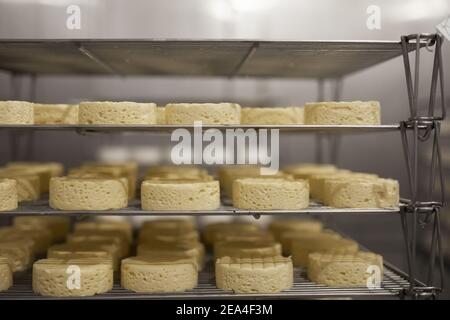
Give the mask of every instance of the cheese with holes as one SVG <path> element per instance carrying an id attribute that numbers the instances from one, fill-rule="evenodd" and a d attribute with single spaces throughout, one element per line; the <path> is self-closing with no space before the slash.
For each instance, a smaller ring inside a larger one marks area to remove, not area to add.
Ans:
<path id="1" fill-rule="evenodd" d="M 11 262 L 9 259 L 0 256 L 0 292 L 8 290 L 13 284 L 13 273 L 11 267 Z"/>
<path id="2" fill-rule="evenodd" d="M 40 195 L 40 179 L 38 175 L 30 173 L 20 171 L 16 170 L 0 169 L 0 178 L 6 178 L 15 180 L 17 184 L 18 201 L 30 201 L 39 199 Z"/>
<path id="3" fill-rule="evenodd" d="M 234 257 L 248 258 L 259 257 L 270 257 L 277 256 L 281 255 L 281 246 L 279 243 L 271 241 L 225 241 L 223 242 L 217 242 L 214 246 L 214 255 L 216 259 L 227 256 Z"/>
<path id="4" fill-rule="evenodd" d="M 278 242 L 281 238 L 282 234 L 285 232 L 294 231 L 299 233 L 311 231 L 316 231 L 318 232 L 322 230 L 323 226 L 321 222 L 317 220 L 303 219 L 278 219 L 280 220 L 275 220 L 270 223 L 268 228 Z"/>
<path id="5" fill-rule="evenodd" d="M 60 104 L 34 104 L 34 124 L 66 124 L 71 125 L 78 124 L 78 105 Z"/>
<path id="6" fill-rule="evenodd" d="M 156 110 L 156 124 L 161 125 L 162 125 L 166 124 L 165 111 L 165 107 L 157 107 Z"/>
<path id="7" fill-rule="evenodd" d="M 52 237 L 52 243 L 61 242 L 65 239 L 68 232 L 70 228 L 70 217 L 54 216 L 28 216 L 26 217 L 15 217 L 13 223 L 14 226 L 20 229 L 25 230 L 36 230 L 40 231 L 45 230 L 50 230 Z"/>
<path id="8" fill-rule="evenodd" d="M 237 222 L 223 223 L 225 222 L 220 222 L 216 223 L 213 223 L 206 225 L 203 231 L 203 240 L 205 244 L 210 245 L 214 244 L 215 235 L 218 233 L 221 233 L 229 231 L 240 231 L 244 233 L 249 232 L 256 232 L 260 231 L 260 227 L 256 224 Z"/>
<path id="9" fill-rule="evenodd" d="M 299 240 L 293 239 L 291 242 L 291 251 L 294 266 L 303 267 L 307 267 L 309 253 L 334 253 L 339 254 L 354 253 L 358 251 L 358 244 L 354 241 L 350 239 L 337 238 L 333 235 L 321 234 L 321 235 L 300 239 Z"/>
<path id="10" fill-rule="evenodd" d="M 325 102 L 305 103 L 305 124 L 312 125 L 379 125 L 381 122 L 380 109 L 380 105 L 378 101 L 355 101 L 351 102 Z"/>
<path id="11" fill-rule="evenodd" d="M 232 198 L 234 207 L 242 209 L 254 210 L 299 209 L 307 208 L 309 205 L 309 183 L 305 180 L 297 180 L 293 181 L 281 179 L 263 178 L 253 179 L 255 178 L 246 178 L 242 179 L 238 179 L 234 181 L 232 190 L 233 196 Z"/>
<path id="12" fill-rule="evenodd" d="M 79 124 L 105 124 L 116 125 L 139 124 L 143 125 L 156 124 L 156 105 L 153 103 L 120 102 L 119 102 L 101 101 L 103 102 L 81 102 L 79 106 Z"/>
<path id="13" fill-rule="evenodd" d="M 128 203 L 128 188 L 126 179 L 81 178 L 71 177 L 56 177 L 51 179 L 50 186 L 49 204 L 53 209 L 68 210 L 111 210 L 125 208 Z"/>
<path id="14" fill-rule="evenodd" d="M 34 248 L 35 244 L 33 240 L 27 239 L 23 239 L 21 240 L 0 240 L 0 256 L 9 259 L 11 262 L 11 267 L 13 272 L 22 271 L 28 269 L 33 261 L 34 257 Z"/>
<path id="15" fill-rule="evenodd" d="M 110 260 L 98 259 L 90 258 L 92 259 L 71 259 L 67 260 L 61 259 L 43 259 L 34 263 L 33 267 L 32 284 L 34 292 L 43 296 L 62 297 L 72 297 L 91 296 L 98 294 L 105 293 L 112 290 L 113 282 L 113 268 Z"/>
<path id="16" fill-rule="evenodd" d="M 23 101 L 0 101 L 0 124 L 34 124 L 34 117 L 33 104 L 29 102 Z"/>
<path id="17" fill-rule="evenodd" d="M 220 205 L 220 194 L 218 181 L 204 181 L 166 180 L 159 181 L 147 180 L 142 183 L 141 190 L 141 201 L 142 209 L 147 210 L 212 210 L 217 209 Z"/>
<path id="18" fill-rule="evenodd" d="M 321 284 L 337 287 L 365 287 L 368 285 L 376 285 L 381 283 L 383 275 L 383 257 L 377 254 L 369 252 L 359 252 L 351 254 L 340 254 L 318 253 L 313 253 L 309 255 L 308 264 L 308 278 L 312 281 Z M 374 281 L 379 276 L 378 281 Z"/>
<path id="19" fill-rule="evenodd" d="M 216 286 L 221 289 L 234 291 L 236 293 L 270 293 L 279 292 L 291 288 L 293 284 L 293 267 L 291 258 L 279 257 L 249 258 L 240 258 L 224 257 L 216 260 L 215 267 Z"/>
<path id="20" fill-rule="evenodd" d="M 398 181 L 391 179 L 365 179 L 349 177 L 350 178 L 334 179 L 325 180 L 324 187 L 324 203 L 328 206 L 340 208 L 378 208 L 397 207 L 399 202 L 399 185 Z"/>
<path id="21" fill-rule="evenodd" d="M 64 172 L 64 168 L 61 163 L 53 162 L 11 162 L 7 164 L 7 168 L 12 171 L 23 173 L 38 175 L 40 179 L 40 192 L 45 193 L 49 191 L 49 184 L 50 178 L 55 177 L 61 176 Z"/>
<path id="22" fill-rule="evenodd" d="M 187 259 L 182 259 L 175 257 L 139 256 L 129 258 L 122 260 L 121 271 L 121 284 L 123 288 L 136 292 L 178 292 L 192 289 L 197 286 L 198 278 L 198 274 L 196 262 L 193 258 Z"/>
<path id="23" fill-rule="evenodd" d="M 166 123 L 176 125 L 192 125 L 196 121 L 200 121 L 205 125 L 234 124 L 240 124 L 241 118 L 241 108 L 238 104 L 232 103 L 174 103 L 170 104 L 167 104 L 165 108 L 166 116 Z"/>
<path id="24" fill-rule="evenodd" d="M 10 179 L 0 179 L 0 211 L 9 211 L 17 209 L 18 205 L 18 197 L 17 184 L 16 180 Z"/>
<path id="25" fill-rule="evenodd" d="M 304 124 L 304 107 L 276 107 L 266 108 L 248 107 L 246 108 L 242 108 L 241 115 L 241 124 L 254 125 L 279 125 L 300 124 Z"/>

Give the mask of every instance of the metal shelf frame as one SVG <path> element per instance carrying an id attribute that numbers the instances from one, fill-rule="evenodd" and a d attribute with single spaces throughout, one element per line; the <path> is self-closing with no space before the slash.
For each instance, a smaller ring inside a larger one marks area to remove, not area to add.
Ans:
<path id="1" fill-rule="evenodd" d="M 434 298 L 443 288 L 444 269 L 440 229 L 440 212 L 444 204 L 444 189 L 440 140 L 440 125 L 446 114 L 442 53 L 442 36 L 435 34 L 414 34 L 401 37 L 400 41 L 270 41 L 248 40 L 57 40 L 0 40 L 0 69 L 11 73 L 13 97 L 17 97 L 19 90 L 18 75 L 31 75 L 30 99 L 35 94 L 36 76 L 69 74 L 92 75 L 183 76 L 188 77 L 203 76 L 266 78 L 309 78 L 318 80 L 318 100 L 325 100 L 324 81 L 329 80 L 336 81 L 333 99 L 339 100 L 345 76 L 399 56 L 403 58 L 410 113 L 410 117 L 398 125 L 384 126 L 276 126 L 280 131 L 318 134 L 316 158 L 317 162 L 326 162 L 323 152 L 325 139 L 329 141 L 330 161 L 337 163 L 340 134 L 345 133 L 379 132 L 398 131 L 401 135 L 409 182 L 411 198 L 399 207 L 398 211 L 404 235 L 408 265 L 407 287 L 402 291 L 404 296 L 414 298 Z M 144 132 L 169 132 L 175 126 L 129 126 L 125 128 L 116 126 L 1 126 L 0 130 L 11 130 L 12 147 L 20 132 L 30 133 L 29 143 L 35 131 L 73 130 L 81 134 L 127 131 Z M 421 47 L 434 54 L 428 109 L 423 114 L 419 112 L 418 101 L 419 76 Z M 429 270 L 426 284 L 419 282 L 416 276 L 416 252 L 418 232 L 425 227 L 432 228 Z M 39 214 L 57 214 L 44 205 L 39 212 L 34 206 L 25 206 L 4 215 Z M 432 144 L 432 155 L 430 163 L 419 163 L 419 149 L 427 143 Z M 345 213 L 341 210 L 321 207 L 317 208 L 311 207 L 300 213 L 314 214 Z M 264 212 L 237 212 L 226 206 L 214 212 L 222 214 L 250 214 L 257 217 Z M 157 214 L 154 212 L 142 212 L 133 207 L 117 211 L 117 214 Z M 436 108 L 438 88 L 441 99 L 439 113 Z M 272 126 L 250 126 L 256 129 L 277 129 Z M 410 53 L 414 54 L 414 70 L 410 64 Z M 300 286 L 300 291 L 291 297 L 301 297 L 304 287 Z M 439 270 L 439 280 L 435 279 L 436 262 Z M 436 188 L 441 197 L 436 200 L 434 196 Z M 374 213 L 387 213 L 382 210 L 368 210 Z M 309 296 L 314 295 L 313 290 L 305 289 Z M 341 296 L 352 296 L 351 289 Z M 266 214 L 282 214 L 272 210 Z M 208 291 L 204 298 L 214 294 Z M 205 215 L 215 213 L 201 212 Z M 228 128 L 220 125 L 221 130 Z M 244 128 L 248 126 L 231 126 Z"/>

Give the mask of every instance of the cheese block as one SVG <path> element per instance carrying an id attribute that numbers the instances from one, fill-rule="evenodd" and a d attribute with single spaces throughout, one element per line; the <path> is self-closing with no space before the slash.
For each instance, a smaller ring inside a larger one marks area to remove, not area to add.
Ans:
<path id="1" fill-rule="evenodd" d="M 64 124 L 73 125 L 78 124 L 78 105 L 60 104 L 34 104 L 34 124 Z"/>
<path id="2" fill-rule="evenodd" d="M 220 194 L 218 181 L 203 181 L 167 180 L 159 181 L 147 180 L 142 183 L 141 190 L 141 204 L 143 210 L 212 210 L 217 209 L 220 205 Z"/>
<path id="3" fill-rule="evenodd" d="M 311 175 L 318 174 L 327 174 L 336 172 L 338 169 L 334 165 L 324 164 L 314 164 L 303 163 L 299 164 L 295 164 L 287 166 L 283 168 L 283 172 L 292 175 L 296 179 L 308 179 Z"/>
<path id="4" fill-rule="evenodd" d="M 156 110 L 156 124 L 160 125 L 164 125 L 166 124 L 165 113 L 165 108 L 163 107 L 157 107 Z"/>
<path id="5" fill-rule="evenodd" d="M 17 184 L 16 180 L 12 179 L 0 179 L 0 211 L 9 211 L 17 209 L 18 205 L 18 197 Z"/>
<path id="6" fill-rule="evenodd" d="M 26 124 L 30 125 L 34 123 L 33 104 L 29 102 L 23 101 L 0 101 L 0 124 L 7 124 L 5 125 L 14 124 Z"/>
<path id="7" fill-rule="evenodd" d="M 115 235 L 90 234 L 89 234 L 71 234 L 67 236 L 67 244 L 84 245 L 114 245 L 118 247 L 118 253 L 121 258 L 129 255 L 130 248 L 128 243 L 124 242 L 122 238 Z"/>
<path id="8" fill-rule="evenodd" d="M 299 231 L 286 231 L 281 234 L 278 240 L 282 246 L 282 251 L 284 255 L 292 255 L 292 242 L 295 241 L 301 242 L 306 239 L 322 239 L 320 238 L 340 239 L 341 237 L 339 234 L 331 230 L 325 229 L 326 230 L 316 231 L 307 230 Z"/>
<path id="9" fill-rule="evenodd" d="M 185 243 L 181 243 L 173 242 L 175 243 L 154 242 L 140 243 L 137 248 L 137 256 L 160 256 L 169 257 L 190 258 L 194 258 L 200 271 L 203 267 L 205 258 L 205 248 L 203 244 L 199 242 Z"/>
<path id="10" fill-rule="evenodd" d="M 334 173 L 326 174 L 315 174 L 308 177 L 308 179 L 310 186 L 310 197 L 323 202 L 324 200 L 324 189 L 325 181 L 328 180 L 350 177 L 352 178 L 373 179 L 379 178 L 376 174 L 361 173 L 348 171 L 349 170 L 339 170 Z"/>
<path id="11" fill-rule="evenodd" d="M 55 177 L 61 176 L 64 172 L 64 168 L 61 163 L 53 162 L 11 162 L 7 164 L 7 168 L 14 171 L 30 174 L 38 175 L 40 179 L 40 189 L 41 193 L 45 193 L 49 191 L 49 184 L 50 178 Z"/>
<path id="12" fill-rule="evenodd" d="M 166 123 L 176 125 L 192 125 L 196 121 L 201 121 L 204 125 L 233 124 L 240 124 L 241 118 L 241 108 L 238 104 L 230 103 L 172 103 L 166 105 L 165 110 L 166 114 Z"/>
<path id="13" fill-rule="evenodd" d="M 325 102 L 305 103 L 305 124 L 312 125 L 377 125 L 381 123 L 380 109 L 380 105 L 378 101 L 355 101 L 351 102 Z"/>
<path id="14" fill-rule="evenodd" d="M 11 241 L 15 241 L 27 239 L 33 241 L 33 254 L 40 254 L 45 253 L 52 242 L 52 235 L 50 230 L 45 228 L 39 229 L 27 228 L 9 227 L 0 228 L 0 241 L 4 240 Z"/>
<path id="15" fill-rule="evenodd" d="M 38 175 L 21 171 L 15 170 L 9 170 L 6 168 L 4 169 L 0 169 L 0 178 L 6 178 L 15 180 L 17 184 L 18 201 L 30 201 L 39 199 L 40 195 L 40 179 Z"/>
<path id="16" fill-rule="evenodd" d="M 0 256 L 9 259 L 11 263 L 12 272 L 23 271 L 29 268 L 34 259 L 34 248 L 35 244 L 33 240 L 27 239 L 23 239 L 21 240 L 4 240 L 0 241 Z"/>
<path id="17" fill-rule="evenodd" d="M 240 231 L 244 233 L 248 231 L 249 232 L 255 232 L 260 231 L 260 227 L 256 224 L 237 222 L 232 222 L 228 223 L 222 222 L 217 222 L 219 223 L 214 223 L 206 225 L 203 231 L 203 240 L 205 244 L 210 245 L 214 243 L 215 234 L 221 232 L 225 232 L 231 230 L 236 231 Z"/>
<path id="18" fill-rule="evenodd" d="M 347 178 L 329 179 L 325 180 L 324 187 L 324 203 L 328 206 L 342 208 L 378 208 L 397 207 L 399 202 L 399 185 L 398 181 L 391 179 L 366 179 L 349 177 Z"/>
<path id="19" fill-rule="evenodd" d="M 199 241 L 199 233 L 195 230 L 190 230 L 182 228 L 178 229 L 168 229 L 164 230 L 160 229 L 146 229 L 142 230 L 139 234 L 139 242 L 167 242 L 171 243 L 176 242 L 195 242 Z"/>
<path id="20" fill-rule="evenodd" d="M 126 289 L 136 292 L 175 292 L 184 291 L 192 289 L 197 285 L 198 279 L 198 273 L 195 260 L 192 258 L 181 259 L 177 257 L 172 258 L 168 257 L 146 256 L 140 257 L 133 257 L 122 260 L 121 271 L 121 286 Z"/>
<path id="21" fill-rule="evenodd" d="M 9 259 L 0 256 L 0 292 L 8 290 L 13 284 L 13 273 L 11 267 L 11 262 Z"/>
<path id="22" fill-rule="evenodd" d="M 107 260 L 111 260 L 114 270 L 119 270 L 120 264 L 120 259 L 122 255 L 120 251 L 120 247 L 116 244 L 112 243 L 100 243 L 95 241 L 91 242 L 88 241 L 84 242 L 79 241 L 77 242 L 75 241 L 71 243 L 66 243 L 52 246 L 48 248 L 47 254 L 47 258 L 62 259 L 76 259 L 95 258 L 99 258 Z"/>
<path id="23" fill-rule="evenodd" d="M 241 115 L 241 124 L 254 125 L 279 125 L 300 124 L 304 124 L 304 107 L 281 107 L 263 108 L 249 107 L 247 108 L 242 108 Z"/>
<path id="24" fill-rule="evenodd" d="M 82 236 L 89 237 L 93 236 L 96 237 L 104 237 L 110 239 L 115 242 L 119 243 L 122 249 L 123 255 L 126 256 L 129 254 L 131 242 L 127 235 L 120 231 L 114 230 L 77 230 L 72 233 L 69 237 L 84 237 Z"/>
<path id="25" fill-rule="evenodd" d="M 113 282 L 113 268 L 110 260 L 90 258 L 92 259 L 71 259 L 67 260 L 61 259 L 43 259 L 34 263 L 33 267 L 32 284 L 34 292 L 43 296 L 62 297 L 72 297 L 91 296 L 98 294 L 105 293 L 112 290 Z"/>
<path id="26" fill-rule="evenodd" d="M 383 275 L 383 257 L 377 254 L 369 252 L 358 252 L 351 254 L 340 254 L 318 253 L 313 253 L 309 255 L 307 272 L 309 280 L 323 285 L 338 287 L 367 287 L 368 283 L 372 285 L 375 284 L 369 278 L 375 275 L 372 268 L 376 267 L 380 271 L 379 276 L 379 283 L 381 283 Z"/>
<path id="27" fill-rule="evenodd" d="M 268 175 L 264 175 L 261 166 L 251 165 L 235 165 L 233 166 L 222 166 L 219 170 L 219 177 L 221 189 L 225 195 L 231 198 L 232 196 L 232 189 L 234 181 L 238 179 L 249 178 L 260 178 L 264 179 L 268 178 L 273 179 L 291 179 L 292 177 L 281 172 L 276 172 L 273 174 Z"/>
<path id="28" fill-rule="evenodd" d="M 70 217 L 44 216 L 28 216 L 26 217 L 15 217 L 13 221 L 13 225 L 18 228 L 23 230 L 27 230 L 34 229 L 39 231 L 50 230 L 53 243 L 60 242 L 64 240 L 70 228 Z"/>
<path id="29" fill-rule="evenodd" d="M 126 179 L 122 178 L 118 179 L 87 178 L 65 177 L 53 177 L 50 182 L 49 206 L 55 209 L 66 210 L 111 210 L 125 208 L 128 203 L 128 188 Z"/>
<path id="30" fill-rule="evenodd" d="M 215 267 L 216 286 L 221 289 L 234 291 L 236 293 L 270 293 L 279 292 L 291 288 L 293 284 L 293 267 L 291 258 L 279 257 L 249 258 L 242 258 L 224 257 L 216 260 Z"/>
<path id="31" fill-rule="evenodd" d="M 274 236 L 277 241 L 280 241 L 281 237 L 284 232 L 294 231 L 300 233 L 307 231 L 317 231 L 317 232 L 322 230 L 323 226 L 321 222 L 317 220 L 305 219 L 280 219 L 270 222 L 268 229 Z"/>
<path id="32" fill-rule="evenodd" d="M 334 235 L 328 235 L 322 234 L 322 235 L 313 237 L 305 238 L 299 240 L 293 239 L 291 242 L 291 250 L 294 266 L 303 267 L 307 267 L 308 259 L 309 254 L 317 252 L 320 253 L 335 253 L 339 254 L 354 253 L 358 251 L 358 245 L 355 241 L 348 239 L 338 238 Z"/>
<path id="33" fill-rule="evenodd" d="M 102 102 L 81 102 L 79 106 L 79 124 L 107 124 L 116 125 L 139 124 L 143 125 L 156 124 L 156 105 L 153 103 L 118 102 L 113 102 L 106 101 Z"/>
<path id="34" fill-rule="evenodd" d="M 225 241 L 215 243 L 214 248 L 214 253 L 215 259 L 227 256 L 232 257 L 239 257 L 243 258 L 246 257 L 250 258 L 255 257 L 270 257 L 277 256 L 281 255 L 281 246 L 279 243 L 271 241 Z"/>
<path id="35" fill-rule="evenodd" d="M 252 178 L 245 178 L 243 179 L 238 179 L 233 182 L 233 206 L 240 209 L 257 210 L 269 210 L 282 209 L 286 210 L 307 208 L 309 205 L 309 183 L 305 180 L 298 180 L 292 181 L 283 179 L 263 178 L 256 179 Z"/>
<path id="36" fill-rule="evenodd" d="M 94 232 L 98 231 L 100 232 L 107 231 L 105 232 L 112 231 L 117 232 L 123 234 L 128 242 L 131 243 L 133 238 L 133 228 L 131 224 L 127 221 L 86 221 L 84 222 L 77 222 L 74 226 L 74 232 L 76 233 L 80 231 L 90 231 Z"/>
<path id="37" fill-rule="evenodd" d="M 212 238 L 213 243 L 221 242 L 226 241 L 274 241 L 274 238 L 272 234 L 268 232 L 260 230 L 248 230 L 246 231 L 230 229 L 231 230 L 219 230 L 213 234 L 213 240 Z"/>

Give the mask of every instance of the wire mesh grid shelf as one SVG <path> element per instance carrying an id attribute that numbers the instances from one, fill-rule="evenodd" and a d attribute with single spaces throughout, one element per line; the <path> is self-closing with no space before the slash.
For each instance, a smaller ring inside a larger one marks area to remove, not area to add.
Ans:
<path id="1" fill-rule="evenodd" d="M 294 284 L 292 288 L 278 293 L 252 294 L 246 294 L 236 293 L 219 289 L 215 285 L 214 271 L 210 268 L 200 272 L 197 287 L 192 290 L 176 293 L 157 293 L 151 294 L 135 293 L 120 287 L 119 275 L 115 273 L 115 282 L 112 290 L 107 293 L 90 297 L 86 297 L 82 299 L 271 299 L 275 298 L 280 299 L 303 299 L 326 298 L 360 298 L 369 297 L 392 298 L 401 297 L 408 284 L 404 274 L 389 265 L 385 265 L 384 270 L 384 276 L 380 288 L 373 289 L 369 289 L 365 287 L 343 288 L 335 287 L 329 287 L 311 282 L 306 278 L 306 274 L 301 270 L 296 268 L 294 271 Z M 5 299 L 54 299 L 56 298 L 43 297 L 32 292 L 31 272 L 17 274 L 14 284 L 10 289 L 4 292 L 0 292 L 0 300 Z M 60 299 L 80 299 L 79 297 L 71 298 L 57 298 Z"/>

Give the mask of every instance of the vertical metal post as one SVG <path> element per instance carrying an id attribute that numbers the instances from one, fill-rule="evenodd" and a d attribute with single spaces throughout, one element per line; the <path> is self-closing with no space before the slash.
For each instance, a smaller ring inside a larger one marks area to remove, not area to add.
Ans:
<path id="1" fill-rule="evenodd" d="M 321 133 L 317 133 L 315 138 L 316 142 L 315 161 L 317 163 L 322 163 L 324 162 L 323 145 L 323 136 Z M 324 100 L 324 89 L 325 91 L 324 84 L 324 79 L 318 79 L 318 88 L 317 101 L 320 101 L 319 102 Z"/>

